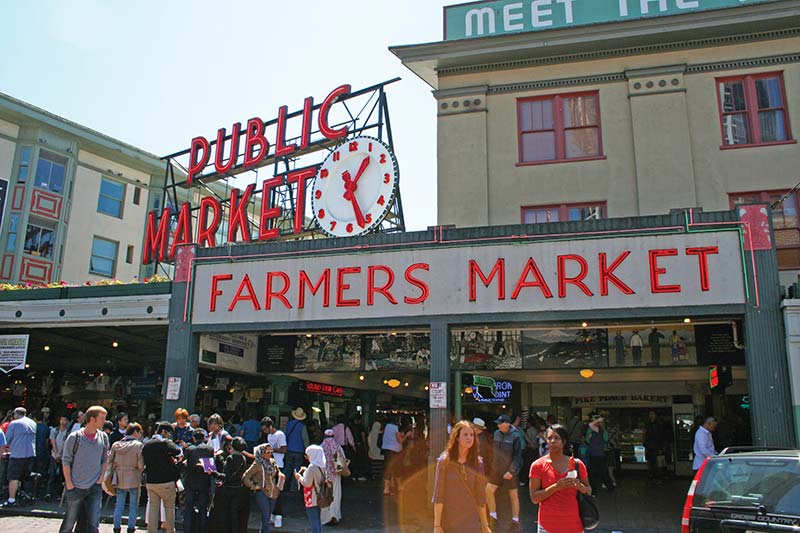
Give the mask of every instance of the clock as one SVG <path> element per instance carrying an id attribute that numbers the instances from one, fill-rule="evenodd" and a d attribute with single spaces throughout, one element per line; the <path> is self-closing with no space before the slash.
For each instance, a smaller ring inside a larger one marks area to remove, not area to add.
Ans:
<path id="1" fill-rule="evenodd" d="M 382 222 L 391 207 L 398 185 L 398 166 L 392 150 L 380 140 L 365 135 L 346 140 L 331 152 L 322 164 L 314 180 L 311 197 L 312 209 L 318 225 L 328 236 L 339 237 L 364 235 Z"/>

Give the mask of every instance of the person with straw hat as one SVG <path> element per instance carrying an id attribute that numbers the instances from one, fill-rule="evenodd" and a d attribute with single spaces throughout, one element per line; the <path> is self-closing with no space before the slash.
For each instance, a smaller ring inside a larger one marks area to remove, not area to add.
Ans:
<path id="1" fill-rule="evenodd" d="M 297 407 L 291 411 L 292 418 L 287 424 L 283 431 L 286 437 L 286 452 L 284 458 L 285 472 L 292 472 L 299 469 L 305 462 L 305 451 L 310 442 L 308 432 L 304 422 L 307 417 L 306 413 L 302 407 Z M 294 491 L 299 490 L 299 486 L 293 477 L 290 477 L 288 491 Z"/>

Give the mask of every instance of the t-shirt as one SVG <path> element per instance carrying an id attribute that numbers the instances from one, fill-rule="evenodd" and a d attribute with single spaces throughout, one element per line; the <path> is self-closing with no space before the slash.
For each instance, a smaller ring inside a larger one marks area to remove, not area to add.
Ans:
<path id="1" fill-rule="evenodd" d="M 387 423 L 384 428 L 384 431 L 382 445 L 381 449 L 397 452 L 402 452 L 402 444 L 397 440 L 398 426 L 392 423 Z"/>
<path id="2" fill-rule="evenodd" d="M 241 425 L 242 435 L 245 441 L 250 442 L 257 442 L 261 431 L 261 427 L 259 422 L 254 419 L 247 420 Z"/>
<path id="3" fill-rule="evenodd" d="M 10 453 L 10 458 L 26 458 L 36 456 L 35 442 L 36 438 L 36 423 L 31 419 L 27 417 L 22 418 L 14 420 L 10 423 L 6 432 L 6 438 Z"/>
<path id="4" fill-rule="evenodd" d="M 109 448 L 107 435 L 103 431 L 98 431 L 92 436 L 87 435 L 83 429 L 69 435 L 65 440 L 62 458 L 62 463 L 71 467 L 71 479 L 74 486 L 80 489 L 89 489 L 99 480 L 102 468 L 106 461 Z"/>
<path id="5" fill-rule="evenodd" d="M 580 518 L 577 499 L 577 488 L 568 488 L 557 492 L 539 504 L 538 521 L 541 526 L 550 533 L 583 533 L 584 529 Z M 554 484 L 559 480 L 566 477 L 567 472 L 561 473 L 557 472 L 550 461 L 549 454 L 537 460 L 531 465 L 529 477 L 541 480 L 541 489 L 546 488 Z M 584 480 L 588 477 L 586 468 L 582 461 L 575 460 L 579 479 Z"/>
<path id="6" fill-rule="evenodd" d="M 55 458 L 62 453 L 64 442 L 68 434 L 66 429 L 62 431 L 57 427 L 52 427 L 50 433 L 50 439 L 55 441 L 55 445 L 51 453 L 52 457 Z"/>
<path id="7" fill-rule="evenodd" d="M 278 466 L 282 469 L 284 466 L 284 453 L 279 453 L 275 450 L 287 445 L 285 434 L 279 430 L 275 431 L 267 436 L 267 442 L 273 447 L 273 457 Z"/>

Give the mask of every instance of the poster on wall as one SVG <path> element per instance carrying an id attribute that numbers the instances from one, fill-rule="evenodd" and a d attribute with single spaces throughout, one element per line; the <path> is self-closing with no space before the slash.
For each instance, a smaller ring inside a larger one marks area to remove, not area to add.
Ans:
<path id="1" fill-rule="evenodd" d="M 698 361 L 700 365 L 745 365 L 744 348 L 737 348 L 737 341 L 743 343 L 741 332 L 741 324 L 735 322 L 735 326 L 731 324 L 712 324 L 695 326 Z M 734 327 L 736 327 L 736 338 L 734 338 Z"/>
<path id="2" fill-rule="evenodd" d="M 366 344 L 367 350 L 365 364 L 365 370 L 391 370 L 395 369 L 418 370 L 428 370 L 430 361 L 430 336 L 426 333 L 401 333 L 397 334 L 366 335 Z"/>
<path id="3" fill-rule="evenodd" d="M 361 366 L 362 335 L 304 335 L 297 337 L 297 345 L 294 357 L 294 371 L 317 372 L 340 371 L 350 371 L 359 370 Z"/>
<path id="4" fill-rule="evenodd" d="M 611 367 L 625 367 L 688 366 L 697 366 L 697 353 L 695 335 L 695 329 L 691 327 L 684 327 L 663 325 L 658 327 L 642 328 L 610 328 L 608 335 L 609 362 Z"/>
<path id="5" fill-rule="evenodd" d="M 523 366 L 527 369 L 589 368 L 599 368 L 608 366 L 608 334 L 606 329 L 553 329 L 543 330 L 527 330 L 522 333 L 522 344 L 524 357 Z"/>
<path id="6" fill-rule="evenodd" d="M 450 357 L 453 368 L 470 370 L 477 369 L 522 369 L 521 339 L 522 335 L 520 330 L 484 330 L 464 330 L 452 332 L 450 351 Z"/>
<path id="7" fill-rule="evenodd" d="M 273 372 L 290 372 L 294 370 L 295 364 L 294 358 L 297 341 L 297 336 L 293 335 L 267 335 L 259 338 L 258 347 L 259 355 L 258 360 L 259 362 L 258 367 L 260 372 L 270 373 Z"/>
<path id="8" fill-rule="evenodd" d="M 14 370 L 25 370 L 28 345 L 29 339 L 29 335 L 25 334 L 23 335 L 0 335 L 0 369 L 6 374 Z"/>
<path id="9" fill-rule="evenodd" d="M 255 374 L 257 370 L 256 364 L 258 339 L 257 335 L 239 334 L 205 334 L 200 336 L 199 363 L 203 366 L 208 366 L 237 372 Z"/>

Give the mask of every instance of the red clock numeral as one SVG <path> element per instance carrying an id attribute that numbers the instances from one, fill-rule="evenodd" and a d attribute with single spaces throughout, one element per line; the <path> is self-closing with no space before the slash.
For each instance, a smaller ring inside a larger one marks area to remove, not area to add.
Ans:
<path id="1" fill-rule="evenodd" d="M 315 197 L 318 201 L 322 196 L 322 191 L 318 189 L 315 192 Z"/>
<path id="2" fill-rule="evenodd" d="M 372 152 L 373 148 L 373 144 L 371 143 L 369 143 L 368 146 L 368 151 L 371 152 Z"/>
<path id="3" fill-rule="evenodd" d="M 330 224 L 330 230 L 334 230 L 336 226 L 337 222 L 335 221 L 331 221 Z"/>
<path id="4" fill-rule="evenodd" d="M 383 195 L 381 195 L 377 201 L 378 204 L 380 205 L 384 205 L 385 203 L 385 199 Z"/>
<path id="5" fill-rule="evenodd" d="M 353 152 L 358 150 L 358 142 L 356 141 L 349 143 L 349 151 L 352 152 Z"/>
<path id="6" fill-rule="evenodd" d="M 333 161 L 336 162 L 340 160 L 341 154 L 337 151 L 333 153 Z"/>
<path id="7" fill-rule="evenodd" d="M 381 154 L 380 159 L 380 164 L 384 164 L 387 162 L 387 158 L 386 154 Z"/>
<path id="8" fill-rule="evenodd" d="M 318 213 L 317 218 L 320 219 L 320 220 L 325 218 L 325 211 L 324 209 L 320 209 Z"/>
<path id="9" fill-rule="evenodd" d="M 346 227 L 346 231 L 349 233 L 352 233 L 353 229 L 353 225 L 352 223 L 348 223 Z"/>
<path id="10" fill-rule="evenodd" d="M 371 213 L 367 213 L 365 217 L 365 220 L 367 224 L 371 224 L 373 219 L 372 215 Z"/>
<path id="11" fill-rule="evenodd" d="M 386 173 L 384 176 L 383 184 L 389 184 L 391 180 L 391 178 L 390 174 Z"/>
<path id="12" fill-rule="evenodd" d="M 320 178 L 327 178 L 329 174 L 329 170 L 327 169 L 322 169 L 320 172 Z"/>

